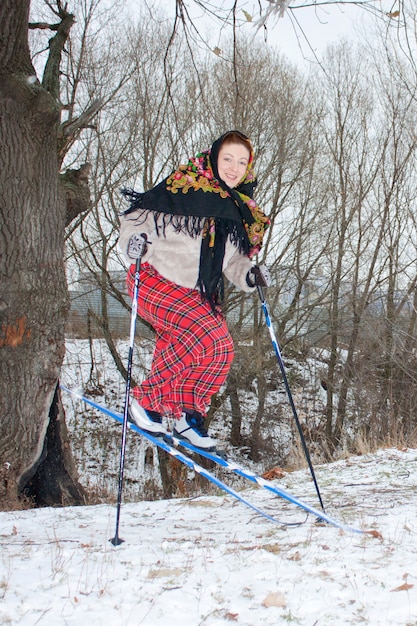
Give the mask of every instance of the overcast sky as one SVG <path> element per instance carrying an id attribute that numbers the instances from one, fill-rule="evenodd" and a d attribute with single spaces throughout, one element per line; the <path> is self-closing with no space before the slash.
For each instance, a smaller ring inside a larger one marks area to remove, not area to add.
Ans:
<path id="1" fill-rule="evenodd" d="M 314 53 L 320 58 L 328 45 L 344 38 L 352 42 L 373 36 L 376 18 L 359 7 L 350 6 L 341 8 L 337 5 L 331 5 L 325 8 L 321 8 L 317 11 L 311 8 L 298 9 L 291 14 L 287 14 L 268 28 L 268 41 L 279 49 L 294 62 L 302 63 L 315 60 Z"/>
<path id="2" fill-rule="evenodd" d="M 237 17 L 241 19 L 241 31 L 248 35 L 254 34 L 256 41 L 263 41 L 265 35 L 268 43 L 277 47 L 291 60 L 303 66 L 315 61 L 314 52 L 320 59 L 326 46 L 343 38 L 353 41 L 371 39 L 375 28 L 376 16 L 360 7 L 349 4 L 343 7 L 339 4 L 329 4 L 316 9 L 312 7 L 299 8 L 291 13 L 287 12 L 283 18 L 268 20 L 266 32 L 262 27 L 258 32 L 253 22 L 246 22 L 243 11 L 255 16 L 256 7 L 252 2 L 242 2 Z M 208 39 L 211 49 L 217 47 L 222 48 L 222 36 L 230 38 L 231 29 L 225 28 L 221 32 L 219 20 L 196 8 L 192 0 L 187 0 L 187 6 L 201 35 Z M 163 6 L 163 17 L 172 21 L 175 14 L 175 0 L 161 0 L 153 5 L 160 10 Z M 230 0 L 212 0 L 212 4 L 222 4 L 225 10 L 224 16 L 233 4 Z M 152 0 L 141 0 L 142 2 L 152 6 Z M 381 0 L 379 6 L 383 7 L 385 0 Z"/>

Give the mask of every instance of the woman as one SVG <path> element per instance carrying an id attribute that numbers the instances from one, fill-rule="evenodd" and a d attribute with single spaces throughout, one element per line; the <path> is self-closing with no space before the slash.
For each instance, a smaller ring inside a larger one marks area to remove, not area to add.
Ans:
<path id="1" fill-rule="evenodd" d="M 225 382 L 233 359 L 233 343 L 220 307 L 223 291 L 223 274 L 239 288 L 246 292 L 253 292 L 257 284 L 268 285 L 267 268 L 257 268 L 251 260 L 260 250 L 264 233 L 270 222 L 251 197 L 256 183 L 253 169 L 253 148 L 248 138 L 240 131 L 229 131 L 214 142 L 211 149 L 197 155 L 148 192 L 122 191 L 132 204 L 121 216 L 119 247 L 130 263 L 135 256 L 135 243 L 141 243 L 142 233 L 147 240 L 146 250 L 142 258 L 138 302 L 138 314 L 153 326 L 156 332 L 156 343 L 150 375 L 137 387 L 133 388 L 129 411 L 129 418 L 140 427 L 150 432 L 163 435 L 166 431 L 163 418 L 168 417 L 175 419 L 174 435 L 189 440 L 192 444 L 205 449 L 215 449 L 216 442 L 205 430 L 204 421 L 211 398 Z M 129 294 L 133 295 L 135 264 L 129 268 L 127 279 Z"/>

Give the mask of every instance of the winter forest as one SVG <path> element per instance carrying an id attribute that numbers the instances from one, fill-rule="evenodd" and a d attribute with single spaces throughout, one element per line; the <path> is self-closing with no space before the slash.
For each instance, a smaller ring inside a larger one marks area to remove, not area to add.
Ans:
<path id="1" fill-rule="evenodd" d="M 130 305 L 122 279 L 126 270 L 117 247 L 119 212 L 125 208 L 120 188 L 149 189 L 189 156 L 211 145 L 212 140 L 228 129 L 240 129 L 250 137 L 256 149 L 257 201 L 272 220 L 259 263 L 267 263 L 274 278 L 266 295 L 306 441 L 314 462 L 325 463 L 386 446 L 416 445 L 417 407 L 417 68 L 415 64 L 416 1 L 398 2 L 383 11 L 380 3 L 365 3 L 374 14 L 373 30 L 366 39 L 329 45 L 322 59 L 301 68 L 263 37 L 254 35 L 257 27 L 279 29 L 279 10 L 298 12 L 290 3 L 260 2 L 253 16 L 245 2 L 222 3 L 223 13 L 212 3 L 178 1 L 176 19 L 155 3 L 129 3 L 119 0 L 42 1 L 6 0 L 0 6 L 0 187 L 1 235 L 0 328 L 1 378 L 0 495 L 3 509 L 34 505 L 97 502 L 108 493 L 89 492 L 78 476 L 87 466 L 76 407 L 59 391 L 58 381 L 83 386 L 84 392 L 120 411 L 123 401 Z M 226 286 L 225 310 L 237 348 L 231 375 L 211 406 L 210 416 L 225 445 L 263 471 L 271 466 L 304 467 L 302 453 L 259 301 Z M 136 498 L 174 494 L 172 487 L 180 472 L 159 452 L 154 467 L 162 491 L 136 493 Z M 138 322 L 134 375 L 139 381 L 150 363 L 153 330 Z M 71 292 L 81 296 L 98 292 L 97 304 L 77 317 Z M 117 457 L 117 430 L 94 452 Z M 208 27 L 193 21 L 193 10 L 207 10 Z M 221 45 L 210 45 L 208 29 L 221 31 Z M 116 303 L 122 313 L 117 324 L 111 315 Z M 147 450 L 142 450 L 143 464 L 137 471 L 144 473 Z"/>

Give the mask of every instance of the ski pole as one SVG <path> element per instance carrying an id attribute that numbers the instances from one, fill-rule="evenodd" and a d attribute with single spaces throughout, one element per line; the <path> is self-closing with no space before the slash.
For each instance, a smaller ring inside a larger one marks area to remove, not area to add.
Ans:
<path id="1" fill-rule="evenodd" d="M 128 255 L 131 259 L 136 258 L 133 295 L 132 299 L 131 312 L 130 334 L 125 395 L 124 406 L 122 436 L 120 451 L 117 506 L 115 536 L 109 540 L 114 546 L 120 545 L 124 540 L 119 537 L 119 530 L 122 495 L 125 457 L 129 399 L 131 382 L 131 377 L 137 312 L 137 304 L 139 285 L 141 259 L 146 250 L 147 240 L 147 235 L 143 233 L 140 235 L 133 235 L 129 242 Z"/>
<path id="2" fill-rule="evenodd" d="M 257 289 L 265 316 L 266 322 L 279 365 L 287 394 L 292 411 L 300 437 L 303 449 L 310 471 L 315 487 L 322 510 L 325 511 L 322 499 L 309 453 L 305 439 L 294 402 L 286 374 L 285 368 L 276 336 L 272 324 L 268 306 L 261 286 L 257 284 Z"/>

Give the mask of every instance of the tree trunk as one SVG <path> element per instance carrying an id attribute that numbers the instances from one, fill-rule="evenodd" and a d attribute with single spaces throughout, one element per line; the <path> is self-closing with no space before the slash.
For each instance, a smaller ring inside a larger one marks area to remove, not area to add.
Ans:
<path id="1" fill-rule="evenodd" d="M 57 387 L 50 410 L 48 427 L 42 453 L 36 473 L 23 489 L 23 493 L 35 506 L 51 506 L 59 504 L 63 506 L 78 503 L 86 503 L 87 495 L 78 482 L 78 476 L 68 442 L 68 436 L 59 388 Z"/>
<path id="2" fill-rule="evenodd" d="M 232 421 L 231 425 L 230 442 L 232 446 L 240 446 L 242 443 L 242 434 L 241 430 L 242 426 L 242 414 L 239 400 L 237 382 L 236 378 L 233 372 L 231 371 L 227 385 L 227 393 L 230 399 L 231 409 L 231 415 Z"/>
<path id="3" fill-rule="evenodd" d="M 56 458 L 61 457 L 62 464 L 54 464 L 58 472 L 69 463 L 64 430 L 57 437 L 51 422 L 51 414 L 56 421 L 56 410 L 52 408 L 59 374 L 64 354 L 64 325 L 68 308 L 68 299 L 64 263 L 64 227 L 66 211 L 65 197 L 60 188 L 57 142 L 59 123 L 59 102 L 38 83 L 31 63 L 27 39 L 29 0 L 3 0 L 0 6 L 0 169 L 0 384 L 1 411 L 0 442 L 0 500 L 5 506 L 14 501 L 40 468 L 45 458 L 51 460 L 51 445 Z M 54 476 L 55 485 L 45 499 L 49 504 L 80 501 L 77 485 L 73 494 L 67 483 L 65 499 L 57 486 L 75 478 L 72 467 L 62 482 L 59 476 Z M 45 483 L 49 480 L 47 471 L 42 479 Z M 41 487 L 48 492 L 48 484 Z M 62 412 L 57 410 L 62 421 Z"/>

